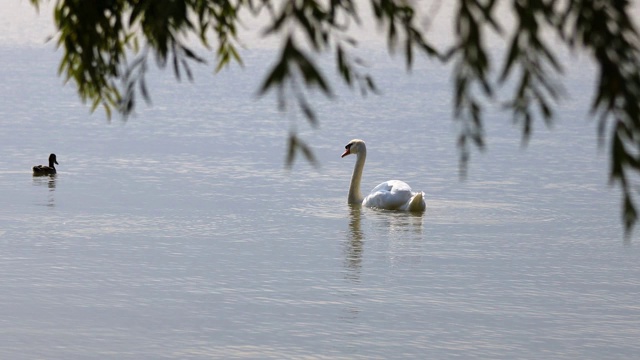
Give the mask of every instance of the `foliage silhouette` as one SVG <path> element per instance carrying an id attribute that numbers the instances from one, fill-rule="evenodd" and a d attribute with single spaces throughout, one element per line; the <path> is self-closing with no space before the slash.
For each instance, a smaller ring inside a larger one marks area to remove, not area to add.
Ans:
<path id="1" fill-rule="evenodd" d="M 317 54 L 333 54 L 340 77 L 345 84 L 366 94 L 377 90 L 374 81 L 353 51 L 359 40 L 349 35 L 352 28 L 364 26 L 360 16 L 367 5 L 372 11 L 375 25 L 382 29 L 389 52 L 401 52 L 408 70 L 415 64 L 417 52 L 432 60 L 453 63 L 455 118 L 460 125 L 458 141 L 461 157 L 461 175 L 465 171 L 471 148 L 484 149 L 483 104 L 494 99 L 496 91 L 508 81 L 516 81 L 516 90 L 504 106 L 522 129 L 523 143 L 529 139 L 535 118 L 540 118 L 547 124 L 553 120 L 555 104 L 563 94 L 562 83 L 558 80 L 563 68 L 542 34 L 551 34 L 572 51 L 588 54 L 594 61 L 598 70 L 591 111 L 597 117 L 600 139 L 607 138 L 611 149 L 610 182 L 621 186 L 623 197 L 623 221 L 628 235 L 637 220 L 633 179 L 640 171 L 640 37 L 631 18 L 632 4 L 627 0 L 516 0 L 500 2 L 502 6 L 510 7 L 516 25 L 506 29 L 498 14 L 498 2 L 494 0 L 455 0 L 454 43 L 447 48 L 438 48 L 429 40 L 423 17 L 438 16 L 433 11 L 442 0 L 433 0 L 430 7 L 412 0 L 293 0 L 289 1 L 251 0 L 222 1 L 218 0 L 56 0 L 54 10 L 57 44 L 63 51 L 58 73 L 76 84 L 82 101 L 91 103 L 93 110 L 102 105 L 109 116 L 115 110 L 126 115 L 135 110 L 137 92 L 149 103 L 150 98 L 145 79 L 149 58 L 152 54 L 161 68 L 170 63 L 177 79 L 193 77 L 189 66 L 206 61 L 187 45 L 187 37 L 195 37 L 207 48 L 215 47 L 216 71 L 235 62 L 241 65 L 238 29 L 247 21 L 266 17 L 268 21 L 261 34 L 283 38 L 279 57 L 259 89 L 260 94 L 277 91 L 279 108 L 285 109 L 292 98 L 313 126 L 319 121 L 305 96 L 305 89 L 316 89 L 329 97 L 334 96 L 331 87 L 313 58 Z M 314 163 L 313 151 L 291 131 L 286 159 L 289 166 L 298 152 Z M 486 40 L 488 34 L 497 35 L 506 42 L 506 51 L 500 64 L 488 55 Z M 37 9 L 44 0 L 30 0 Z"/>

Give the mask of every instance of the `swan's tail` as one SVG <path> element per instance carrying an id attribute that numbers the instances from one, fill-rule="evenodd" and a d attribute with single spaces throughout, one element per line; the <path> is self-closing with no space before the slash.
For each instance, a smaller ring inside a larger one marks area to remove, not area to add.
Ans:
<path id="1" fill-rule="evenodd" d="M 424 200 L 424 192 L 419 192 L 414 195 L 410 201 L 408 208 L 409 211 L 414 212 L 420 212 L 425 210 L 426 206 L 426 204 Z"/>

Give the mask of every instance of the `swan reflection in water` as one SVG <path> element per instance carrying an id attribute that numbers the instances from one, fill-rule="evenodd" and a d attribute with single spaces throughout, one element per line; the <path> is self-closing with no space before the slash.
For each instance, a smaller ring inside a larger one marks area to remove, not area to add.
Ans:
<path id="1" fill-rule="evenodd" d="M 54 194 L 56 186 L 56 180 L 57 176 L 56 174 L 46 175 L 35 175 L 34 173 L 33 180 L 33 186 L 45 186 L 48 188 L 48 192 L 47 201 L 45 205 L 49 207 L 55 206 L 55 199 Z"/>
<path id="2" fill-rule="evenodd" d="M 344 278 L 352 284 L 348 287 L 355 290 L 347 292 L 351 302 L 354 296 L 361 296 L 359 286 L 361 279 L 365 249 L 365 242 L 367 242 L 369 258 L 368 262 L 379 261 L 381 253 L 392 266 L 405 267 L 411 268 L 415 263 L 422 263 L 424 251 L 415 249 L 426 245 L 423 236 L 423 213 L 369 209 L 359 204 L 348 204 L 349 217 L 348 228 L 344 244 Z M 342 319 L 349 322 L 356 322 L 360 312 L 359 306 L 352 304 L 346 307 Z M 363 221 L 365 229 L 363 231 Z"/>
<path id="3" fill-rule="evenodd" d="M 361 311 L 360 306 L 356 303 L 352 302 L 354 296 L 359 296 L 358 285 L 360 283 L 363 254 L 364 233 L 361 228 L 361 219 L 362 205 L 358 204 L 348 204 L 349 216 L 348 231 L 346 231 L 346 238 L 344 244 L 344 279 L 351 283 L 345 293 L 349 299 L 344 305 L 343 314 L 340 316 L 343 321 L 350 323 L 358 323 L 358 318 Z"/>
<path id="4" fill-rule="evenodd" d="M 374 222 L 380 233 L 387 232 L 386 240 L 384 244 L 385 248 L 386 256 L 392 266 L 410 267 L 423 261 L 423 254 L 428 253 L 422 249 L 426 244 L 423 232 L 423 213 L 413 213 L 384 211 L 382 212 L 376 212 Z"/>
<path id="5" fill-rule="evenodd" d="M 365 239 L 371 237 L 372 252 L 383 252 L 385 257 L 393 264 L 399 265 L 404 264 L 408 265 L 422 262 L 423 250 L 416 250 L 426 245 L 423 232 L 423 213 L 369 209 L 358 204 L 349 204 L 349 227 L 344 252 L 344 261 L 347 278 L 352 281 L 359 281 L 363 262 Z M 365 228 L 372 234 L 366 234 L 362 227 L 362 221 L 369 221 Z"/>
<path id="6" fill-rule="evenodd" d="M 362 265 L 363 247 L 364 234 L 361 229 L 361 216 L 362 206 L 358 204 L 349 204 L 349 228 L 347 240 L 345 244 L 345 263 L 347 278 L 353 281 L 359 281 L 360 275 L 360 270 Z"/>

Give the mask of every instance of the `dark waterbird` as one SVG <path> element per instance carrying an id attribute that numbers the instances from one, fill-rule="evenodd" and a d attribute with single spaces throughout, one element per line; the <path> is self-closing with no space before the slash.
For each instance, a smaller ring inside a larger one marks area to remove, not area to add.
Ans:
<path id="1" fill-rule="evenodd" d="M 56 155 L 52 153 L 49 157 L 49 166 L 39 165 L 34 166 L 33 169 L 33 175 L 49 175 L 56 174 L 56 169 L 54 165 L 54 164 L 58 164 L 57 160 Z"/>

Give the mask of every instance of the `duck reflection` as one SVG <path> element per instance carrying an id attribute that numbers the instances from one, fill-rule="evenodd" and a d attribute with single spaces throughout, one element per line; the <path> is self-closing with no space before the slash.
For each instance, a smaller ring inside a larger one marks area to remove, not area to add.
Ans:
<path id="1" fill-rule="evenodd" d="M 54 194 L 56 186 L 56 180 L 57 176 L 56 174 L 46 175 L 45 176 L 41 175 L 36 175 L 34 174 L 33 178 L 33 182 L 34 186 L 46 186 L 48 189 L 48 194 L 47 199 L 46 206 L 51 207 L 55 207 L 55 199 Z"/>

